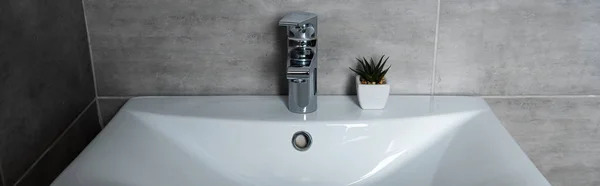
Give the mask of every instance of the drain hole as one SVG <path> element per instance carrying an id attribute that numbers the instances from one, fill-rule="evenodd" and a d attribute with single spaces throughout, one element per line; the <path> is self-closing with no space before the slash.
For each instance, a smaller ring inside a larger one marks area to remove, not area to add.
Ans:
<path id="1" fill-rule="evenodd" d="M 292 138 L 292 144 L 296 150 L 301 151 L 305 151 L 309 149 L 312 143 L 312 138 L 308 132 L 303 131 L 299 131 L 294 134 Z"/>

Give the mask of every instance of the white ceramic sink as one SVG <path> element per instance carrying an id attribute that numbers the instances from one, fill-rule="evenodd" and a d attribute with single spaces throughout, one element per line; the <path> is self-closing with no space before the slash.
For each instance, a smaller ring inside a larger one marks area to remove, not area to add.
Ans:
<path id="1" fill-rule="evenodd" d="M 550 185 L 519 147 L 490 110 L 485 101 L 480 98 L 462 97 L 390 96 L 386 110 L 362 110 L 356 104 L 355 98 L 344 96 L 319 96 L 319 111 L 304 115 L 291 113 L 285 107 L 285 97 L 267 96 L 206 96 L 202 97 L 144 97 L 131 99 L 107 126 L 54 182 L 55 186 L 290 186 L 340 186 L 345 185 L 400 186 L 546 186 Z M 304 151 L 298 151 L 292 144 L 292 135 L 299 131 L 307 131 L 312 137 L 311 147 Z"/>

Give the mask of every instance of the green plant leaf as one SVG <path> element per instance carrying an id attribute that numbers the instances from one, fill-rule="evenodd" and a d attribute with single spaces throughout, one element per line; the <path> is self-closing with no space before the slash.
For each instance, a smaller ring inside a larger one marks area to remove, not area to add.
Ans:
<path id="1" fill-rule="evenodd" d="M 382 71 L 385 66 L 385 65 L 387 62 L 389 58 L 389 56 L 384 60 L 386 61 L 383 61 L 382 65 L 376 70 L 381 71 Z"/>
<path id="2" fill-rule="evenodd" d="M 376 69 L 376 65 L 374 60 L 371 56 L 370 60 L 370 64 L 372 69 L 372 72 L 377 72 L 375 71 Z"/>
<path id="3" fill-rule="evenodd" d="M 370 82 L 373 78 L 371 75 L 372 74 L 365 73 L 363 77 L 365 80 Z"/>
<path id="4" fill-rule="evenodd" d="M 384 69 L 390 57 L 383 55 L 377 60 L 372 57 L 368 60 L 364 57 L 360 58 L 358 57 L 355 59 L 359 62 L 358 68 L 354 69 L 350 67 L 350 70 L 357 74 L 360 78 L 362 80 L 366 81 L 370 84 L 379 84 L 385 77 L 385 76 L 391 67 L 392 66 L 388 66 L 384 71 Z"/>
<path id="5" fill-rule="evenodd" d="M 365 61 L 363 61 L 365 65 L 365 68 L 364 69 L 366 73 L 372 73 L 372 70 L 368 60 L 367 59 L 363 57 L 363 60 Z"/>
<path id="6" fill-rule="evenodd" d="M 386 55 L 382 55 L 382 56 L 379 60 L 375 68 L 376 69 L 380 69 L 382 62 L 382 61 L 385 56 Z"/>
<path id="7" fill-rule="evenodd" d="M 365 72 L 366 66 L 365 62 L 364 61 L 357 58 L 358 61 L 360 65 L 360 69 L 364 72 Z"/>
<path id="8" fill-rule="evenodd" d="M 352 70 L 354 72 L 358 75 L 364 74 L 364 72 L 362 70 L 358 69 L 357 70 L 350 68 L 350 70 Z"/>

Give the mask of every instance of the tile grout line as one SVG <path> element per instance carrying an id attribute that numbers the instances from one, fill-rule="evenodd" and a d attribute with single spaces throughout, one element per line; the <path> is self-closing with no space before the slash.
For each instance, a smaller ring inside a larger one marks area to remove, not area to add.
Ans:
<path id="1" fill-rule="evenodd" d="M 90 58 L 90 63 L 92 70 L 92 74 L 94 82 L 94 88 L 95 96 L 98 97 L 97 83 L 96 78 L 95 68 L 93 55 L 92 50 L 91 41 L 88 23 L 88 19 L 86 13 L 85 4 L 84 0 L 81 0 L 83 14 L 87 37 L 88 47 Z"/>
<path id="2" fill-rule="evenodd" d="M 437 0 L 437 10 L 435 27 L 434 46 L 433 56 L 432 67 L 432 76 L 430 82 L 431 89 L 430 90 L 430 95 L 434 97 L 435 91 L 436 77 L 437 55 L 438 51 L 439 31 L 441 4 L 441 0 Z"/>
<path id="3" fill-rule="evenodd" d="M 104 123 L 100 109 L 100 105 L 98 97 L 95 98 L 97 111 L 99 126 L 100 124 L 100 129 L 103 129 L 104 127 Z"/>
<path id="4" fill-rule="evenodd" d="M 69 125 L 51 144 L 32 164 L 21 176 L 14 184 L 15 186 L 19 184 L 33 169 L 39 162 L 66 134 L 77 122 L 89 109 L 96 101 L 96 99 L 93 99 L 78 115 Z"/>
<path id="5" fill-rule="evenodd" d="M 85 0 L 81 0 L 82 9 L 87 37 L 88 47 L 90 58 L 90 63 L 92 71 L 93 82 L 94 86 L 95 99 L 97 103 L 96 105 L 97 109 L 98 121 L 101 128 L 101 129 L 104 128 L 102 118 L 101 116 L 100 105 L 98 101 L 98 88 L 95 68 L 93 55 L 92 50 L 91 40 L 89 28 L 87 15 L 85 5 Z"/>

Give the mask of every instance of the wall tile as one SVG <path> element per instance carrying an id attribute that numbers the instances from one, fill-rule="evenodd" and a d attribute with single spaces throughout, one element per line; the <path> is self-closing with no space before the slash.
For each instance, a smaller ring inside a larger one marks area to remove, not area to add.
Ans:
<path id="1" fill-rule="evenodd" d="M 391 56 L 392 69 L 389 78 L 392 85 L 392 94 L 428 94 L 430 90 L 430 79 L 437 4 L 437 0 L 380 0 L 370 1 L 348 0 L 304 1 L 259 0 L 240 1 L 234 0 L 215 0 L 199 1 L 177 0 L 170 1 L 146 0 L 85 0 L 98 86 L 99 96 L 242 94 L 286 94 L 284 75 L 285 65 L 283 46 L 285 41 L 277 25 L 278 20 L 287 12 L 298 11 L 309 11 L 319 14 L 319 90 L 321 94 L 345 94 L 354 92 L 352 75 L 348 67 L 355 65 L 354 57 L 387 54 Z"/>
<path id="2" fill-rule="evenodd" d="M 116 114 L 119 110 L 128 100 L 129 99 L 121 98 L 110 98 L 106 99 L 98 99 L 100 111 L 100 114 L 102 119 L 103 125 L 107 125 L 110 121 Z"/>
<path id="3" fill-rule="evenodd" d="M 446 94 L 493 95 L 537 95 L 600 94 L 600 62 L 600 33 L 600 1 L 580 0 L 569 1 L 557 0 L 532 0 L 528 1 L 510 0 L 451 0 L 442 2 L 441 7 L 437 70 L 436 93 Z"/>
<path id="4" fill-rule="evenodd" d="M 504 124 L 507 129 L 553 186 L 581 186 L 600 185 L 600 179 L 597 175 L 600 171 L 600 127 L 600 116 L 598 112 L 600 108 L 600 98 L 573 98 L 533 99 L 486 99 L 495 113 Z"/>
<path id="5" fill-rule="evenodd" d="M 99 123 L 96 104 L 88 108 L 83 114 L 64 135 L 33 168 L 16 186 L 34 186 L 49 185 L 77 156 L 101 130 Z"/>
<path id="6" fill-rule="evenodd" d="M 73 0 L 62 1 L 58 3 L 51 1 L 27 0 L 1 0 L 0 6 L 0 109 L 0 154 L 6 185 L 13 185 L 16 181 L 94 98 L 94 91 L 92 73 L 85 26 L 81 1 Z"/>

